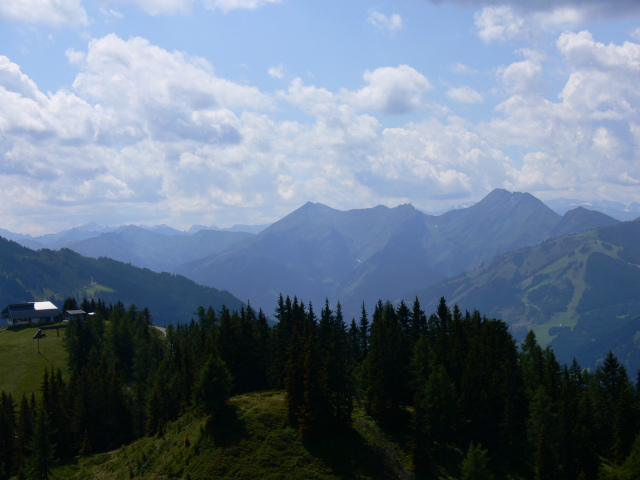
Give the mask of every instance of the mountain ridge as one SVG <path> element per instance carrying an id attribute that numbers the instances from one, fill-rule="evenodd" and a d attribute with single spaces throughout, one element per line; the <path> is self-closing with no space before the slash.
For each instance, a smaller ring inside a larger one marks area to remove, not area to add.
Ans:
<path id="1" fill-rule="evenodd" d="M 200 283 L 226 289 L 243 298 L 249 298 L 255 306 L 274 306 L 279 293 L 286 293 L 317 304 L 328 298 L 333 305 L 339 300 L 347 317 L 358 316 L 362 301 L 370 305 L 377 300 L 377 294 L 394 295 L 426 286 L 474 268 L 502 253 L 542 242 L 552 236 L 553 229 L 564 219 L 531 194 L 496 189 L 471 208 L 451 211 L 439 216 L 428 215 L 407 204 L 392 208 L 386 206 L 340 211 L 322 204 L 308 202 L 248 241 L 237 245 L 224 252 L 184 264 L 174 270 Z M 586 231 L 602 221 L 586 215 L 577 217 L 571 228 Z"/>
<path id="2" fill-rule="evenodd" d="M 406 294 L 403 298 L 409 300 L 418 297 L 426 310 L 435 309 L 441 296 L 465 309 L 481 311 L 490 317 L 500 318 L 509 324 L 517 337 L 521 338 L 533 328 L 542 344 L 550 343 L 560 360 L 567 363 L 575 356 L 585 367 L 594 367 L 610 348 L 623 352 L 623 362 L 635 368 L 640 367 L 640 337 L 627 332 L 639 326 L 640 300 L 636 295 L 640 288 L 640 220 L 624 222 L 579 233 L 553 238 L 539 244 L 501 255 L 472 271 L 451 279 Z"/>
<path id="3" fill-rule="evenodd" d="M 0 290 L 3 304 L 8 304 L 47 299 L 54 300 L 59 306 L 67 297 L 84 298 L 100 298 L 108 304 L 120 301 L 127 305 L 132 304 L 149 307 L 156 325 L 165 325 L 169 323 L 187 322 L 194 317 L 197 308 L 212 306 L 218 310 L 224 305 L 231 310 L 240 309 L 243 303 L 230 293 L 197 284 L 184 277 L 167 273 L 158 273 L 106 258 L 92 259 L 67 249 L 56 251 L 48 249 L 32 250 L 0 237 Z M 96 280 L 92 285 L 90 279 Z"/>

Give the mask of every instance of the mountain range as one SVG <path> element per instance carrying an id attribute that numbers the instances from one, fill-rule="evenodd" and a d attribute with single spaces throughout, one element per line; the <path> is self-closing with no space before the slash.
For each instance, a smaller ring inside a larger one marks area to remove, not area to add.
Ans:
<path id="1" fill-rule="evenodd" d="M 225 251 L 180 266 L 175 271 L 199 283 L 229 290 L 242 299 L 251 299 L 252 304 L 268 311 L 276 302 L 281 292 L 315 304 L 323 303 L 326 297 L 333 304 L 340 300 L 347 319 L 359 315 L 362 302 L 371 309 L 378 299 L 398 300 L 405 294 L 473 269 L 503 253 L 534 245 L 554 237 L 620 223 L 607 215 L 581 208 L 560 216 L 530 194 L 495 190 L 482 200 L 469 208 L 451 211 L 439 216 L 426 215 L 408 204 L 392 208 L 380 206 L 370 209 L 339 211 L 320 204 L 308 203 L 253 237 Z"/>
<path id="2" fill-rule="evenodd" d="M 427 315 L 435 310 L 441 296 L 467 310 L 477 309 L 489 316 L 505 320 L 519 339 L 532 328 L 543 344 L 551 343 L 565 363 L 574 354 L 591 367 L 607 353 L 606 346 L 616 345 L 627 362 L 640 366 L 640 309 L 636 293 L 640 290 L 639 220 L 624 222 L 582 205 L 559 214 L 530 194 L 497 189 L 476 204 L 439 215 L 428 215 L 408 205 L 339 211 L 318 203 L 308 203 L 273 224 L 250 231 L 222 231 L 213 227 L 195 226 L 183 233 L 166 226 L 148 227 L 127 226 L 114 228 L 91 225 L 44 237 L 25 237 L 21 240 L 54 246 L 60 244 L 84 256 L 98 259 L 82 265 L 84 278 L 107 270 L 146 267 L 129 271 L 121 278 L 110 277 L 108 285 L 120 295 L 134 288 L 127 276 L 152 285 L 158 281 L 151 271 L 169 271 L 161 278 L 184 282 L 196 289 L 211 287 L 208 294 L 231 292 L 237 298 L 225 300 L 227 305 L 240 305 L 238 298 L 272 315 L 280 293 L 320 307 L 328 299 L 333 309 L 339 300 L 346 321 L 359 317 L 363 303 L 370 314 L 378 299 L 411 302 L 418 296 Z M 20 253 L 21 258 L 40 255 L 40 263 L 63 265 L 61 260 L 52 261 L 57 253 L 73 263 L 90 261 L 70 251 L 39 250 L 37 254 Z M 159 305 L 158 296 L 176 299 L 176 294 L 150 291 L 127 297 L 139 305 Z M 165 323 L 194 311 L 178 314 L 174 306 L 171 311 L 157 314 Z M 41 287 L 26 289 L 49 297 L 54 288 L 41 281 Z M 38 273 L 55 285 L 78 284 Z M 19 287 L 21 280 L 0 287 L 1 294 Z"/>

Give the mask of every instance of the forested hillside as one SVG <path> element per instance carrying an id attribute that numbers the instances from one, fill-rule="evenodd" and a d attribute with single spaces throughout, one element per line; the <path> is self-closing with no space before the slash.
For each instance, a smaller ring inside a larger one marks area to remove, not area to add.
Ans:
<path id="1" fill-rule="evenodd" d="M 406 301 L 418 295 L 427 308 L 436 308 L 440 295 L 444 295 L 464 308 L 477 308 L 508 323 L 517 337 L 522 340 L 529 329 L 533 329 L 544 344 L 550 342 L 562 362 L 570 362 L 574 356 L 585 366 L 593 369 L 612 349 L 618 353 L 622 361 L 634 372 L 640 367 L 640 340 L 637 335 L 640 328 L 640 267 L 640 219 L 600 229 L 550 240 L 539 245 L 503 255 L 467 274 L 446 282 L 406 295 Z"/>
<path id="2" fill-rule="evenodd" d="M 154 324 L 164 325 L 170 322 L 185 322 L 192 318 L 198 305 L 211 305 L 218 309 L 224 305 L 237 310 L 242 302 L 229 293 L 198 285 L 182 276 L 165 273 L 160 274 L 106 258 L 94 259 L 84 257 L 67 249 L 53 251 L 45 249 L 34 251 L 0 237 L 0 300 L 4 305 L 51 298 L 60 307 L 66 297 L 74 297 L 80 300 L 85 297 L 98 297 L 108 303 L 124 302 L 128 304 L 149 305 L 153 312 Z"/>
<path id="3" fill-rule="evenodd" d="M 229 396 L 268 389 L 284 391 L 287 423 L 297 433 L 309 457 L 303 464 L 312 466 L 323 450 L 323 444 L 359 437 L 354 431 L 354 411 L 363 411 L 410 456 L 408 478 L 622 479 L 635 478 L 640 456 L 640 391 L 612 351 L 595 371 L 586 371 L 575 361 L 568 365 L 558 362 L 551 348 L 542 349 L 531 331 L 519 347 L 504 322 L 449 307 L 443 298 L 434 313 L 426 315 L 417 300 L 410 306 L 378 302 L 370 318 L 364 307 L 359 322 L 345 323 L 339 304 L 334 311 L 326 304 L 316 313 L 312 306 L 281 296 L 276 307 L 279 324 L 269 328 L 264 315 L 247 306 L 238 311 L 199 308 L 197 321 L 167 327 L 166 336 L 150 328 L 150 312 L 121 305 L 105 308 L 86 322 L 72 321 L 65 332 L 70 380 L 64 383 L 59 370 L 46 370 L 41 384 L 42 400 L 15 399 L 3 393 L 0 411 L 0 472 L 2 476 L 48 470 L 75 455 L 100 452 L 126 444 L 142 436 L 175 435 L 184 414 L 203 416 L 193 456 L 197 460 L 201 448 L 231 449 L 251 435 L 248 416 L 229 406 Z M 183 445 L 191 452 L 189 437 L 185 434 L 183 441 L 166 446 L 165 468 L 184 478 L 208 478 L 197 461 L 187 462 Z M 360 478 L 398 478 L 381 466 L 380 470 L 358 470 Z M 144 459 L 134 463 L 125 462 L 131 476 L 145 475 Z M 245 477 L 246 473 L 234 465 L 234 476 Z M 263 410 L 262 423 L 275 418 Z M 273 431 L 281 432 L 281 425 L 272 424 Z M 170 462 L 174 451 L 182 456 Z"/>

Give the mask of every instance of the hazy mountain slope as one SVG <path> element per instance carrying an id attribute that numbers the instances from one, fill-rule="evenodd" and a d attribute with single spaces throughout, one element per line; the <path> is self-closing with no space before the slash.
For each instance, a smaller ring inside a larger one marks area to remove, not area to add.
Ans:
<path id="1" fill-rule="evenodd" d="M 564 220 L 532 195 L 496 190 L 476 205 L 439 216 L 426 215 L 410 205 L 404 205 L 391 209 L 383 206 L 342 212 L 320 204 L 308 203 L 268 228 L 252 239 L 219 255 L 215 255 L 183 265 L 175 270 L 201 283 L 225 289 L 266 309 L 272 309 L 279 293 L 298 296 L 303 301 L 323 302 L 326 297 L 334 304 L 339 300 L 347 317 L 358 315 L 363 301 L 372 309 L 378 298 L 396 300 L 405 292 L 425 287 L 446 277 L 470 270 L 502 253 L 537 243 L 552 236 L 552 230 L 565 221 L 567 226 L 560 228 L 578 231 L 590 228 L 598 222 L 587 215 L 571 214 L 572 220 Z"/>
<path id="2" fill-rule="evenodd" d="M 614 344 L 626 344 L 633 338 L 636 346 L 634 357 L 627 357 L 622 360 L 640 367 L 640 335 L 629 337 L 629 329 L 633 330 L 640 312 L 640 241 L 640 219 L 574 235 L 565 236 L 546 241 L 540 245 L 505 254 L 458 278 L 406 294 L 404 298 L 411 299 L 417 294 L 427 311 L 434 310 L 441 295 L 452 304 L 457 303 L 462 309 L 479 310 L 489 317 L 501 318 L 512 326 L 515 334 L 521 337 L 532 327 L 542 343 L 550 341 L 558 357 L 566 363 L 574 355 L 586 366 L 593 366 L 598 359 L 603 357 Z"/>
<path id="3" fill-rule="evenodd" d="M 640 217 L 640 204 L 636 202 L 626 205 L 616 201 L 600 200 L 592 200 L 588 201 L 584 200 L 563 198 L 545 200 L 546 205 L 559 214 L 563 215 L 568 211 L 580 207 L 593 211 L 597 211 L 619 220 L 624 221 L 631 221 Z"/>
<path id="4" fill-rule="evenodd" d="M 437 233 L 428 248 L 429 255 L 433 262 L 434 267 L 441 271 L 447 276 L 452 276 L 474 268 L 502 253 L 537 244 L 550 237 L 551 230 L 562 218 L 547 207 L 540 201 L 528 193 L 511 193 L 501 189 L 496 189 L 475 205 L 465 209 L 447 212 L 437 219 Z"/>
<path id="5" fill-rule="evenodd" d="M 94 235 L 69 245 L 74 250 L 91 257 L 108 257 L 157 271 L 176 271 L 202 284 L 230 291 L 271 314 L 279 293 L 298 297 L 302 301 L 322 304 L 327 297 L 333 305 L 340 300 L 346 317 L 358 315 L 363 300 L 371 310 L 378 299 L 396 300 L 406 293 L 473 269 L 501 254 L 535 244 L 558 235 L 616 223 L 610 217 L 582 209 L 567 212 L 562 218 L 530 194 L 495 190 L 475 205 L 438 216 L 427 215 L 408 205 L 339 211 L 320 204 L 308 203 L 256 235 L 221 231 L 201 230 L 194 234 L 176 231 L 165 226 L 151 227 L 130 226 L 97 236 L 95 232 L 103 227 L 88 225 L 63 234 L 64 241 Z"/>
<path id="6" fill-rule="evenodd" d="M 200 283 L 216 286 L 232 291 L 240 298 L 250 299 L 253 305 L 262 307 L 270 314 L 275 306 L 279 293 L 298 297 L 305 302 L 311 301 L 317 305 L 323 304 L 325 298 L 335 298 L 334 289 L 348 278 L 354 269 L 382 248 L 406 218 L 424 216 L 411 206 L 402 206 L 392 209 L 385 207 L 341 212 L 319 204 L 308 203 L 246 242 L 231 249 L 227 252 L 187 264 L 175 270 Z"/>
<path id="7" fill-rule="evenodd" d="M 621 222 L 600 212 L 587 209 L 583 207 L 578 207 L 565 213 L 559 223 L 556 224 L 549 234 L 551 238 L 570 234 L 579 233 L 586 230 L 602 227 L 612 226 Z"/>
<path id="8" fill-rule="evenodd" d="M 87 258 L 69 250 L 54 251 L 46 249 L 34 251 L 0 237 L 0 294 L 3 305 L 14 303 L 52 298 L 60 305 L 69 296 L 80 297 L 94 295 L 110 303 L 121 301 L 126 304 L 134 303 L 141 308 L 146 307 L 150 309 L 155 323 L 159 325 L 189 321 L 199 305 L 220 309 L 223 304 L 232 309 L 239 309 L 242 303 L 229 293 L 198 285 L 183 277 L 166 273 L 160 274 L 106 258 L 96 259 Z M 91 278 L 98 284 L 90 285 Z"/>
<path id="9" fill-rule="evenodd" d="M 29 235 L 17 234 L 5 229 L 0 229 L 0 237 L 9 240 L 16 242 L 28 248 L 35 249 L 45 248 L 44 244 L 39 242 Z"/>
<path id="10" fill-rule="evenodd" d="M 72 244 L 67 247 L 83 255 L 94 258 L 107 257 L 155 271 L 171 271 L 178 266 L 196 259 L 205 257 L 212 254 L 219 253 L 253 236 L 252 234 L 241 232 L 229 232 L 206 230 L 202 230 L 192 235 L 168 235 L 136 226 L 130 225 L 117 232 L 106 233 Z"/>
<path id="11" fill-rule="evenodd" d="M 422 215 L 412 215 L 394 230 L 383 246 L 374 254 L 357 264 L 343 282 L 335 287 L 333 295 L 343 303 L 354 317 L 363 301 L 370 311 L 379 299 L 393 301 L 400 298 L 402 294 L 421 285 L 426 285 L 444 279 L 444 275 L 431 266 L 424 246 L 432 236 L 427 219 Z"/>

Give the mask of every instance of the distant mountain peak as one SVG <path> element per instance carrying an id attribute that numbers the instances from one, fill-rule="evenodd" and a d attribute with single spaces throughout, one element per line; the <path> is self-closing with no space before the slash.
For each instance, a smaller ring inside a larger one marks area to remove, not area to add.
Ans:
<path id="1" fill-rule="evenodd" d="M 316 203 L 308 201 L 298 210 L 311 211 L 330 211 L 335 210 L 330 207 L 321 203 L 317 202 Z"/>

